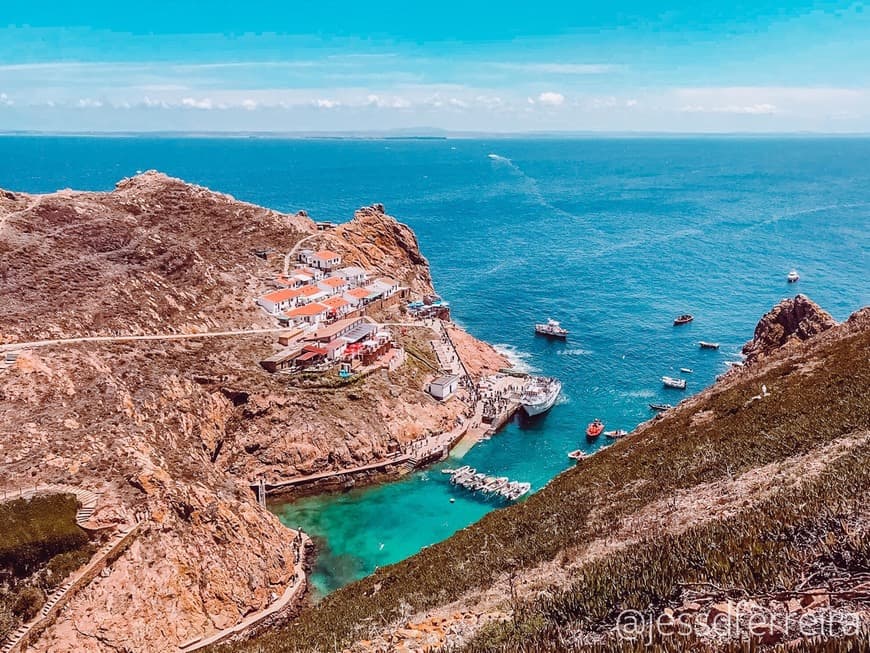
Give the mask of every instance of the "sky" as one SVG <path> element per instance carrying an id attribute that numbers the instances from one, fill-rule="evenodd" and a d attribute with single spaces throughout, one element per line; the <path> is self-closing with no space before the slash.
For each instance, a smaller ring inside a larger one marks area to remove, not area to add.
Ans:
<path id="1" fill-rule="evenodd" d="M 620 0 L 585 2 L 439 0 L 435 2 L 383 0 L 378 2 L 227 0 L 125 3 L 91 0 L 76 2 L 4 0 L 0 18 L 0 131 L 234 131 L 345 132 L 433 129 L 480 132 L 594 131 L 615 132 L 870 132 L 870 7 L 860 2 L 786 2 L 718 0 L 661 3 Z"/>

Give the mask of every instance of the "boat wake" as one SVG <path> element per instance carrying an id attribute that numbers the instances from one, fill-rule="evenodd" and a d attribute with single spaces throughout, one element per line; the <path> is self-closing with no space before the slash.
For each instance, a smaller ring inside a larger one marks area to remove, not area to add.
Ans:
<path id="1" fill-rule="evenodd" d="M 509 164 L 513 163 L 511 159 L 494 153 L 490 153 L 486 156 L 492 160 L 501 162 Z"/>
<path id="2" fill-rule="evenodd" d="M 506 357 L 510 363 L 512 368 L 520 372 L 531 373 L 539 370 L 528 363 L 532 356 L 530 353 L 518 350 L 514 345 L 503 343 L 493 344 L 493 348 L 499 353 Z"/>
<path id="3" fill-rule="evenodd" d="M 587 350 L 580 348 L 570 348 L 568 349 L 562 349 L 557 352 L 558 355 L 567 356 L 583 356 L 590 355 L 593 353 L 591 350 Z"/>

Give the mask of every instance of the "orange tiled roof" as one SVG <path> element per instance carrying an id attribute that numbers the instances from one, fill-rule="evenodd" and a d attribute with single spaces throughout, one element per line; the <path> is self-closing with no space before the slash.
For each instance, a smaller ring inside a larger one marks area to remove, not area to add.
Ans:
<path id="1" fill-rule="evenodd" d="M 367 290 L 363 288 L 356 288 L 349 290 L 347 294 L 359 299 L 365 299 L 371 294 L 372 290 Z"/>
<path id="2" fill-rule="evenodd" d="M 324 300 L 321 303 L 333 309 L 337 309 L 349 305 L 349 302 L 340 297 L 335 296 Z"/>
<path id="3" fill-rule="evenodd" d="M 313 316 L 329 310 L 328 307 L 318 302 L 314 302 L 294 309 L 285 313 L 289 317 L 298 317 Z"/>
<path id="4" fill-rule="evenodd" d="M 329 259 L 340 258 L 340 255 L 330 250 L 321 250 L 314 253 L 313 257 L 320 259 L 324 259 L 328 260 Z"/>
<path id="5" fill-rule="evenodd" d="M 323 292 L 321 289 L 316 286 L 312 285 L 308 285 L 298 289 L 299 294 L 303 296 L 311 296 Z"/>
<path id="6" fill-rule="evenodd" d="M 263 299 L 274 303 L 278 303 L 296 297 L 299 293 L 299 289 L 282 289 L 264 295 L 261 299 Z"/>

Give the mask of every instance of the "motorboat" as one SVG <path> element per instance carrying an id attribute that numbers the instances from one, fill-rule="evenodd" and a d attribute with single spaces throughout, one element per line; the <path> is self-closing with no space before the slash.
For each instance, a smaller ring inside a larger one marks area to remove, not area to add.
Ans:
<path id="1" fill-rule="evenodd" d="M 683 314 L 674 319 L 673 325 L 676 326 L 690 323 L 694 319 L 693 315 L 686 313 L 688 314 Z"/>
<path id="2" fill-rule="evenodd" d="M 691 368 L 684 368 L 686 367 L 680 368 L 681 373 L 685 373 L 689 374 L 693 373 L 693 369 Z"/>
<path id="3" fill-rule="evenodd" d="M 579 462 L 589 457 L 591 455 L 579 449 L 568 453 L 568 457 L 578 462 Z"/>
<path id="4" fill-rule="evenodd" d="M 787 281 L 790 283 L 794 283 L 798 281 L 799 281 L 800 277 L 798 273 L 795 269 L 793 269 L 788 273 L 787 277 Z"/>
<path id="5" fill-rule="evenodd" d="M 621 429 L 606 431 L 603 434 L 607 437 L 613 439 L 618 439 L 626 436 L 629 432 L 625 430 Z"/>
<path id="6" fill-rule="evenodd" d="M 604 430 L 604 423 L 600 419 L 596 418 L 588 425 L 586 429 L 586 433 L 587 437 L 591 439 L 596 438 L 601 435 Z"/>
<path id="7" fill-rule="evenodd" d="M 562 384 L 558 379 L 546 377 L 535 377 L 526 384 L 521 397 L 521 403 L 524 410 L 530 417 L 541 414 L 549 410 L 554 404 L 560 393 L 562 388 Z"/>
<path id="8" fill-rule="evenodd" d="M 649 408 L 654 411 L 666 411 L 674 407 L 670 404 L 656 403 L 649 403 Z"/>
<path id="9" fill-rule="evenodd" d="M 719 349 L 720 345 L 719 343 L 703 341 L 699 341 L 700 348 L 705 349 L 711 349 L 715 350 Z"/>
<path id="10" fill-rule="evenodd" d="M 558 321 L 549 318 L 546 323 L 540 323 L 535 325 L 535 330 L 536 334 L 542 335 L 554 338 L 563 339 L 567 339 L 569 331 L 562 327 Z"/>
<path id="11" fill-rule="evenodd" d="M 664 386 L 670 388 L 683 390 L 686 389 L 687 383 L 685 379 L 674 378 L 669 376 L 662 376 L 661 380 Z"/>

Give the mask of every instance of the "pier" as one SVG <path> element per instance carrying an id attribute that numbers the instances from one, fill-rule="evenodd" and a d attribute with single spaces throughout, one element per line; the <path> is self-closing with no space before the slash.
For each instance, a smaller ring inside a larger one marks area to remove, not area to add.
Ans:
<path id="1" fill-rule="evenodd" d="M 450 482 L 474 492 L 478 492 L 490 496 L 497 496 L 512 501 L 519 499 L 531 490 L 531 483 L 512 481 L 506 477 L 496 477 L 477 472 L 475 468 L 466 465 L 455 470 L 444 469 L 443 473 L 450 475 Z"/>

